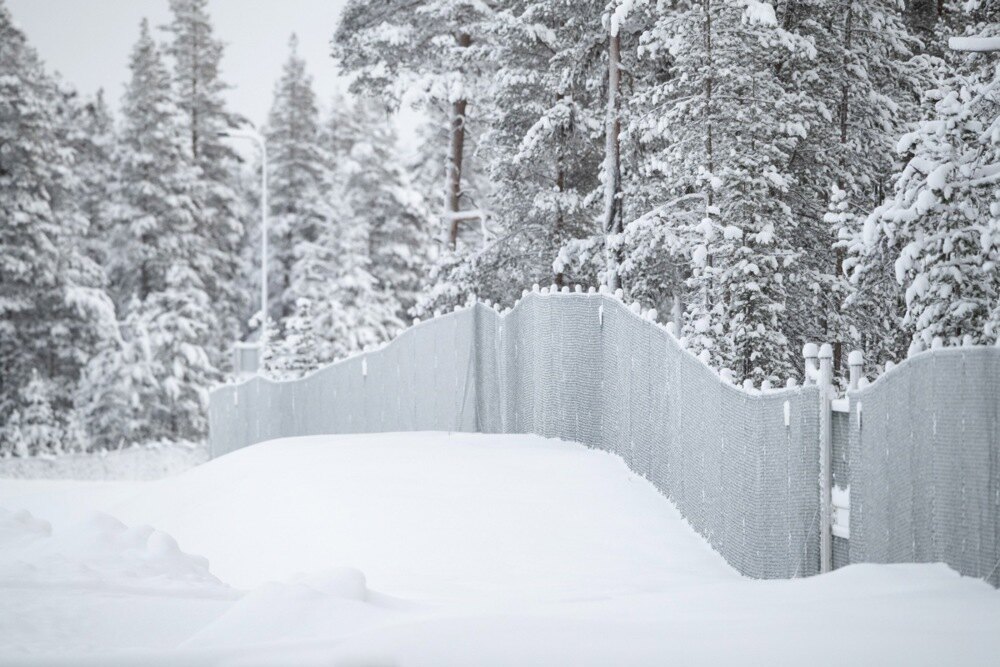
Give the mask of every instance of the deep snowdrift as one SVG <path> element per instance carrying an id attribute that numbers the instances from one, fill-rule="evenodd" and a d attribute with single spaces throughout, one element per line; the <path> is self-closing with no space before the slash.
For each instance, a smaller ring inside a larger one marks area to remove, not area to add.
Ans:
<path id="1" fill-rule="evenodd" d="M 166 663 L 203 664 L 641 664 L 742 662 L 843 664 L 850 661 L 991 664 L 1000 650 L 1000 593 L 982 582 L 958 576 L 944 566 L 856 566 L 809 580 L 759 582 L 740 578 L 686 525 L 669 502 L 612 455 L 540 437 L 427 433 L 301 438 L 259 444 L 160 482 L 120 483 L 0 480 L 0 575 L 0 662 L 22 665 L 27 658 L 98 664 Z"/>

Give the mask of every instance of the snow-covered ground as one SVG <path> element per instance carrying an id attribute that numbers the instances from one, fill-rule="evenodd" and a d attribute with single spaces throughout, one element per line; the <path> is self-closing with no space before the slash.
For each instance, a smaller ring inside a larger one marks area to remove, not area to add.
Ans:
<path id="1" fill-rule="evenodd" d="M 206 443 L 170 442 L 157 442 L 128 448 L 91 454 L 69 453 L 57 456 L 38 456 L 26 458 L 0 458 L 0 478 L 19 478 L 32 479 L 41 478 L 91 480 L 150 480 L 176 474 L 208 460 L 208 452 Z"/>
<path id="2" fill-rule="evenodd" d="M 854 664 L 994 664 L 1000 652 L 1000 592 L 939 565 L 852 566 L 821 577 L 788 581 L 753 581 L 740 577 L 688 527 L 671 504 L 613 455 L 539 437 L 426 433 L 298 438 L 257 445 L 159 481 L 0 480 L 0 587 L 0 664 L 170 664 L 475 665 Z"/>

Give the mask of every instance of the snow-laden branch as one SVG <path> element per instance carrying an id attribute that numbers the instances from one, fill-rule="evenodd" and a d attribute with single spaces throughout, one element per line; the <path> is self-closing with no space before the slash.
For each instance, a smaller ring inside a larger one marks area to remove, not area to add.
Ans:
<path id="1" fill-rule="evenodd" d="M 950 49 L 957 51 L 987 53 L 1000 51 L 1000 36 L 989 37 L 983 36 L 960 36 L 950 38 L 948 43 Z"/>

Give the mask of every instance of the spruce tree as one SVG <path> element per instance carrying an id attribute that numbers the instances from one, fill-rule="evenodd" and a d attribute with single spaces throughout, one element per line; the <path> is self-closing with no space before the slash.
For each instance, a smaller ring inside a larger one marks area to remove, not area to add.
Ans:
<path id="1" fill-rule="evenodd" d="M 293 313 L 297 299 L 305 295 L 297 292 L 293 286 L 297 262 L 302 261 L 309 245 L 316 242 L 324 225 L 328 224 L 334 213 L 329 199 L 330 175 L 330 156 L 323 143 L 318 108 L 310 77 L 305 70 L 305 61 L 297 54 L 297 38 L 293 35 L 289 42 L 290 53 L 274 91 L 274 99 L 266 130 L 269 152 L 270 213 L 271 217 L 271 257 L 270 288 L 273 295 L 271 313 L 279 322 Z"/>
<path id="2" fill-rule="evenodd" d="M 636 119 L 633 133 L 657 132 L 659 151 L 651 157 L 666 183 L 657 220 L 678 226 L 659 238 L 673 239 L 671 252 L 690 261 L 686 298 L 688 305 L 683 329 L 694 350 L 707 350 L 714 365 L 732 368 L 738 376 L 758 381 L 789 373 L 795 366 L 781 324 L 787 301 L 787 280 L 798 258 L 793 245 L 797 222 L 788 201 L 796 176 L 789 169 L 790 159 L 803 134 L 801 98 L 774 74 L 782 62 L 809 49 L 807 42 L 779 26 L 770 5 L 712 0 L 701 3 L 685 3 L 676 10 L 663 13 L 642 35 L 641 57 L 666 65 L 667 75 L 644 92 L 644 103 L 658 111 L 651 121 Z"/>
<path id="3" fill-rule="evenodd" d="M 229 87 L 221 79 L 221 62 L 225 45 L 214 36 L 206 0 L 170 0 L 171 22 L 164 27 L 170 38 L 165 50 L 174 63 L 173 82 L 189 155 L 200 174 L 194 196 L 199 213 L 198 229 L 203 257 L 199 258 L 197 270 L 213 303 L 218 325 L 211 330 L 208 347 L 215 363 L 228 363 L 230 346 L 241 332 L 247 309 L 246 294 L 239 284 L 241 269 L 240 249 L 244 231 L 243 222 L 244 210 L 238 190 L 239 157 L 220 135 L 242 123 L 242 118 L 226 109 L 224 93 Z"/>
<path id="4" fill-rule="evenodd" d="M 976 343 L 993 344 L 1000 335 L 1000 206 L 997 184 L 1000 171 L 1000 69 L 988 55 L 967 56 L 968 74 L 959 74 L 927 93 L 928 103 L 933 106 L 933 116 L 901 139 L 898 148 L 908 161 L 896 181 L 893 195 L 868 218 L 863 237 L 865 248 L 855 272 L 860 275 L 878 265 L 876 260 L 892 252 L 895 278 L 905 291 L 906 310 L 902 325 L 914 343 L 927 347 L 938 337 L 950 344 L 961 344 L 967 337 Z M 994 24 L 979 29 L 1000 35 L 1000 29 Z"/>
<path id="5" fill-rule="evenodd" d="M 20 446 L 26 449 L 28 455 L 57 454 L 63 451 L 64 429 L 54 413 L 51 397 L 55 394 L 50 381 L 42 377 L 36 370 L 32 370 L 30 381 L 21 389 L 21 404 L 19 425 L 21 440 Z"/>
<path id="6" fill-rule="evenodd" d="M 148 23 L 144 20 L 130 60 L 131 78 L 127 86 L 122 109 L 123 122 L 117 154 L 119 169 L 115 190 L 114 243 L 120 249 L 111 263 L 112 289 L 120 311 L 127 312 L 126 307 L 135 297 L 141 303 L 154 293 L 165 289 L 167 272 L 177 262 L 192 263 L 192 258 L 200 259 L 202 246 L 198 228 L 200 213 L 195 197 L 200 173 L 189 160 L 188 144 L 177 121 L 178 110 L 173 100 L 170 75 L 150 34 Z"/>
<path id="7" fill-rule="evenodd" d="M 430 243 L 429 216 L 424 197 L 420 194 L 400 159 L 401 149 L 391 120 L 380 105 L 368 98 L 356 100 L 339 96 L 334 102 L 327 129 L 337 173 L 338 200 L 345 204 L 342 214 L 349 216 L 351 225 L 368 225 L 370 269 L 379 289 L 391 295 L 398 303 L 396 317 L 406 319 L 426 281 Z"/>
<path id="8" fill-rule="evenodd" d="M 137 326 L 148 339 L 150 373 L 155 384 L 152 400 L 148 406 L 151 427 L 150 439 L 201 440 L 207 435 L 208 390 L 220 379 L 205 347 L 205 341 L 210 340 L 211 302 L 197 272 L 188 265 L 176 262 L 167 272 L 164 288 L 150 295 L 138 308 L 136 315 Z"/>
<path id="9" fill-rule="evenodd" d="M 149 441 L 157 428 L 153 421 L 153 407 L 156 403 L 156 381 L 153 375 L 151 352 L 148 336 L 139 319 L 142 309 L 140 303 L 133 303 L 128 307 L 129 315 L 122 324 L 120 334 L 108 340 L 100 351 L 89 360 L 76 393 L 75 410 L 91 448 L 108 450 Z"/>
<path id="10" fill-rule="evenodd" d="M 311 299 L 299 297 L 292 315 L 286 319 L 282 338 L 270 341 L 264 361 L 265 369 L 271 377 L 279 380 L 296 379 L 318 368 L 322 361 L 322 347 L 315 331 L 315 325 Z"/>
<path id="11" fill-rule="evenodd" d="M 205 436 L 208 388 L 219 378 L 211 359 L 213 329 L 218 322 L 201 275 L 206 268 L 197 198 L 201 173 L 191 159 L 187 137 L 180 126 L 171 88 L 171 79 L 144 20 L 130 63 L 132 76 L 125 95 L 119 159 L 120 175 L 116 188 L 117 209 L 116 230 L 122 250 L 114 275 L 130 336 L 136 336 L 141 354 L 127 349 L 124 364 L 134 366 L 131 381 L 124 387 L 106 389 L 113 395 L 123 391 L 137 411 L 126 436 L 133 439 L 181 438 L 194 439 Z M 112 380 L 121 373 L 113 368 L 107 372 Z"/>
<path id="12" fill-rule="evenodd" d="M 6 6 L 0 1 L 0 146 L 0 294 L 0 421 L 5 421 L 14 411 L 24 407 L 24 388 L 37 376 L 36 386 L 52 393 L 44 399 L 53 407 L 49 414 L 55 429 L 63 426 L 81 368 L 108 331 L 113 321 L 113 309 L 103 290 L 101 270 L 85 253 L 88 221 L 78 205 L 82 188 L 74 170 L 75 154 L 67 139 L 71 134 L 72 114 L 68 112 L 70 93 L 50 79 L 22 32 L 15 27 Z M 21 409 L 21 430 L 27 424 Z"/>

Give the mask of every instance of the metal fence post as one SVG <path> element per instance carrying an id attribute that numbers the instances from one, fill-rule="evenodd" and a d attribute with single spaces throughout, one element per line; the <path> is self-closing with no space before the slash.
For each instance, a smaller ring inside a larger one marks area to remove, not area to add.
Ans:
<path id="1" fill-rule="evenodd" d="M 819 370 L 818 383 L 820 390 L 820 536 L 820 573 L 829 572 L 832 568 L 832 392 L 832 376 L 833 354 L 832 347 L 825 343 L 819 348 Z"/>

